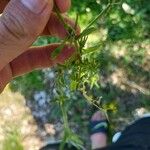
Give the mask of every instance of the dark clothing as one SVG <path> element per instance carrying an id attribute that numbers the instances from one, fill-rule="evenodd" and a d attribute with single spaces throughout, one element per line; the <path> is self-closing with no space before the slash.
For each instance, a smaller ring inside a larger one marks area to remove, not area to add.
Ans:
<path id="1" fill-rule="evenodd" d="M 135 122 L 131 125 L 126 128 L 122 133 L 120 137 L 116 143 L 114 143 L 107 147 L 102 149 L 94 149 L 97 150 L 150 150 L 150 117 L 145 117 L 147 118 L 143 118 Z M 51 144 L 50 144 L 46 146 L 39 150 L 59 150 L 60 142 L 59 143 Z M 76 150 L 76 148 L 74 146 L 69 148 L 67 145 L 64 149 L 65 150 Z"/>
<path id="2" fill-rule="evenodd" d="M 137 121 L 131 125 L 126 128 L 122 133 L 122 134 L 116 143 L 114 143 L 106 148 L 100 149 L 96 149 L 99 150 L 150 150 L 150 117 L 146 117 Z"/>

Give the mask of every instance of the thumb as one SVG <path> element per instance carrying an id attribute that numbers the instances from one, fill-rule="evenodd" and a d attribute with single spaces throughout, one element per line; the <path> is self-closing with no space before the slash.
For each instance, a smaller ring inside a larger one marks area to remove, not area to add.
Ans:
<path id="1" fill-rule="evenodd" d="M 53 0 L 11 0 L 8 4 L 0 18 L 0 47 L 1 53 L 0 57 L 2 56 L 4 57 L 0 58 L 1 62 L 0 64 L 0 68 L 5 67 L 1 65 L 4 64 L 8 63 L 12 60 L 18 56 L 31 46 L 32 44 L 36 39 L 42 32 L 47 23 L 50 16 L 50 14 L 53 8 Z"/>

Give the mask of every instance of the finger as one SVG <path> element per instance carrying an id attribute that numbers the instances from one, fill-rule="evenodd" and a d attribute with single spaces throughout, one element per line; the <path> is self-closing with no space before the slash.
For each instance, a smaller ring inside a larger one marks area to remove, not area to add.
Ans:
<path id="1" fill-rule="evenodd" d="M 61 12 L 65 12 L 70 8 L 71 4 L 71 0 L 64 0 L 66 1 L 59 0 L 55 0 L 55 2 L 60 11 Z M 0 13 L 2 13 L 4 9 L 10 0 L 1 0 L 0 3 Z"/>
<path id="2" fill-rule="evenodd" d="M 40 47 L 32 48 L 28 51 L 21 55 L 17 58 L 13 60 L 10 64 L 11 65 L 12 73 L 13 77 L 15 77 L 31 71 L 35 69 L 49 67 L 54 66 L 59 63 L 61 64 L 65 62 L 75 51 L 76 50 L 72 47 L 68 45 L 67 45 L 63 48 L 61 53 L 60 54 L 56 59 L 52 59 L 51 56 L 52 52 L 60 45 L 58 44 L 52 44 L 54 45 L 49 45 L 44 47 Z"/>
<path id="3" fill-rule="evenodd" d="M 4 88 L 11 79 L 12 78 L 12 74 L 11 70 L 10 65 L 6 65 L 0 72 L 0 94 L 2 92 Z"/>
<path id="4" fill-rule="evenodd" d="M 57 44 L 52 44 L 54 45 L 49 45 L 44 47 L 40 47 L 32 48 L 28 51 L 21 55 L 10 63 L 12 69 L 12 73 L 13 77 L 15 77 L 19 75 L 21 75 L 28 72 L 32 71 L 33 69 L 42 68 L 53 66 L 54 66 L 59 63 L 61 64 L 65 62 L 65 60 L 69 58 L 75 51 L 76 50 L 68 45 L 67 45 L 63 48 L 61 53 L 60 54 L 56 59 L 52 59 L 51 56 L 52 52 L 60 45 Z"/>
<path id="5" fill-rule="evenodd" d="M 2 13 L 7 4 L 8 4 L 9 0 L 0 0 L 0 13 Z"/>
<path id="6" fill-rule="evenodd" d="M 60 21 L 55 13 L 52 13 L 52 14 L 48 22 L 48 23 L 43 32 L 42 35 L 49 35 L 58 37 L 63 38 L 67 36 L 67 32 L 64 28 L 64 26 Z M 63 0 L 57 0 L 56 2 L 60 9 L 61 8 L 63 10 L 67 10 L 71 4 L 70 0 L 66 0 L 64 4 L 62 1 Z M 66 23 L 67 23 L 74 28 L 75 24 L 75 22 L 66 16 L 64 16 L 64 19 Z M 1 1 L 0 3 L 4 6 L 6 5 L 9 0 L 4 0 L 3 2 Z M 79 34 L 80 30 L 78 26 L 77 30 L 77 34 Z"/>
<path id="7" fill-rule="evenodd" d="M 75 53 L 75 51 L 74 47 L 69 47 L 71 46 L 67 45 L 63 48 L 61 53 L 60 54 L 57 58 L 53 60 L 51 57 L 52 52 L 58 47 L 58 44 L 49 45 L 44 47 L 40 47 L 32 48 L 26 52 L 15 59 L 1 70 L 0 73 L 0 90 L 2 91 L 8 82 L 10 82 L 12 79 L 13 78 L 29 72 L 35 69 L 43 68 L 48 67 L 54 66 L 57 64 L 62 64 Z"/>
<path id="8" fill-rule="evenodd" d="M 0 66 L 0 70 L 8 63 L 12 60 L 18 56 L 31 46 L 32 44 L 36 39 L 43 31 L 47 23 L 51 13 L 53 6 L 53 0 L 11 0 L 8 4 L 0 18 L 0 44 L 1 52 L 0 59 L 1 61 Z"/>
<path id="9" fill-rule="evenodd" d="M 66 12 L 71 6 L 71 0 L 62 0 L 64 1 L 60 0 L 55 0 L 55 4 L 56 4 L 60 11 L 61 12 Z"/>
<path id="10" fill-rule="evenodd" d="M 43 35 L 48 35 L 55 36 L 61 38 L 66 38 L 64 37 L 68 36 L 68 31 L 64 28 L 64 24 L 63 24 L 55 13 L 52 13 L 48 22 L 42 34 Z M 64 15 L 63 14 L 64 21 L 73 28 L 75 27 L 75 21 Z M 76 33 L 77 35 L 80 33 L 80 29 L 79 25 L 76 29 Z"/>

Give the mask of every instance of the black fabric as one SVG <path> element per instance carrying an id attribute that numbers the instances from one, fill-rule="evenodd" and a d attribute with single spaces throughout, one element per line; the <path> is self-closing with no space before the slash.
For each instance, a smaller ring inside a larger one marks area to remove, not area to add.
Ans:
<path id="1" fill-rule="evenodd" d="M 150 117 L 145 117 L 147 118 L 143 118 L 137 121 L 133 124 L 129 126 L 123 131 L 121 136 L 116 143 L 114 143 L 111 145 L 105 148 L 101 149 L 95 149 L 98 150 L 150 150 Z"/>
<path id="2" fill-rule="evenodd" d="M 114 143 L 111 145 L 105 148 L 99 149 L 94 149 L 97 150 L 150 150 L 150 117 L 146 117 L 148 118 L 144 118 L 137 121 L 133 124 L 129 126 L 123 131 L 121 136 L 116 143 Z M 50 144 L 42 148 L 41 150 L 59 150 L 60 143 L 56 143 L 58 144 Z M 70 147 L 66 146 L 64 150 L 76 150 L 76 148 L 74 147 Z M 87 149 L 89 150 L 91 148 Z"/>
<path id="3" fill-rule="evenodd" d="M 41 150 L 60 150 L 60 148 L 61 142 L 58 143 L 50 144 L 49 144 L 40 149 Z M 67 144 L 66 145 L 65 143 L 64 150 L 78 150 L 75 146 Z"/>

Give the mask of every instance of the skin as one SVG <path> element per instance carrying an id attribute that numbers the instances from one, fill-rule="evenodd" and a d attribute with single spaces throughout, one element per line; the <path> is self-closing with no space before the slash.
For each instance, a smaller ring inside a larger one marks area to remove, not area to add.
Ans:
<path id="1" fill-rule="evenodd" d="M 62 38 L 66 37 L 67 33 L 62 25 L 59 21 L 56 15 L 53 11 L 54 3 L 58 7 L 61 13 L 65 12 L 69 9 L 71 5 L 71 1 L 69 0 L 61 1 L 63 0 L 48 0 L 47 4 L 41 12 L 37 14 L 28 10 L 27 8 L 23 6 L 21 2 L 17 0 L 0 0 L 0 13 L 3 13 L 0 17 L 0 92 L 2 92 L 6 85 L 14 78 L 29 72 L 35 69 L 48 67 L 53 66 L 59 63 L 64 63 L 64 61 L 74 54 L 75 50 L 72 46 L 66 45 L 63 49 L 61 53 L 57 58 L 53 60 L 50 58 L 50 54 L 60 45 L 58 44 L 53 44 L 42 47 L 31 47 L 32 43 L 36 40 L 39 35 L 47 35 L 56 36 Z M 65 16 L 65 19 L 69 24 L 73 26 L 74 22 Z M 44 1 L 40 1 L 41 4 Z M 79 33 L 79 30 L 76 32 Z"/>
<path id="2" fill-rule="evenodd" d="M 96 149 L 106 147 L 107 145 L 107 135 L 103 133 L 96 133 L 92 135 L 91 135 L 90 139 L 91 137 L 91 143 L 92 149 Z M 95 113 L 94 113 L 91 119 L 93 121 L 98 121 L 106 119 L 106 117 L 102 112 L 98 111 Z"/>

